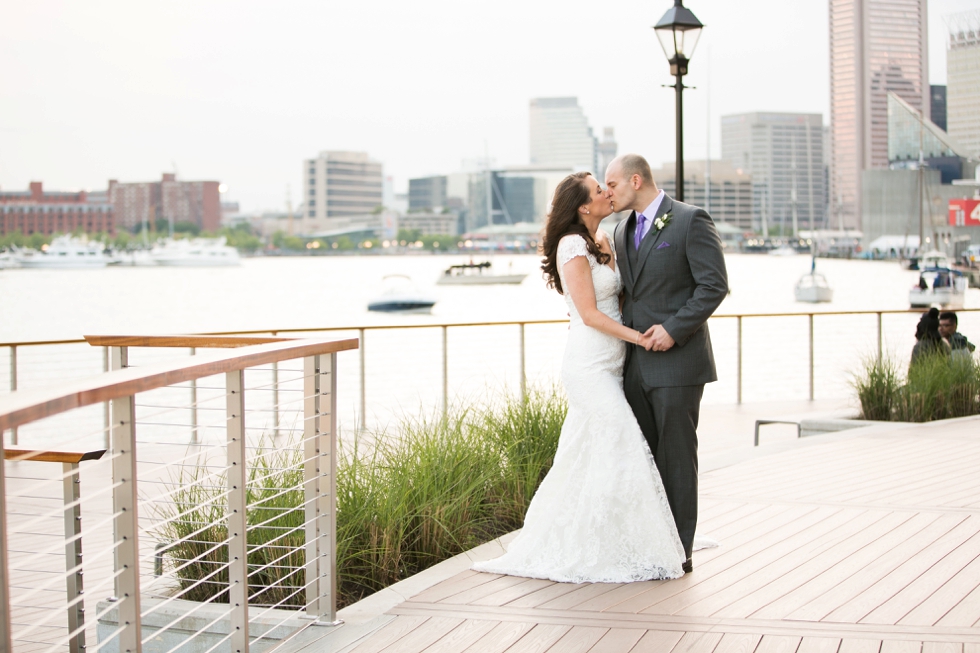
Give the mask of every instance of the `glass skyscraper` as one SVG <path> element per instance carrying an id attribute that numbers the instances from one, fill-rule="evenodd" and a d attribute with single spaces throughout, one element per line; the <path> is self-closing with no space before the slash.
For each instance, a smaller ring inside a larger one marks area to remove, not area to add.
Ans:
<path id="1" fill-rule="evenodd" d="M 864 169 L 888 167 L 888 91 L 893 92 L 928 119 L 930 110 L 930 89 L 928 83 L 927 26 L 927 0 L 829 0 L 830 40 L 831 138 L 830 204 L 832 224 L 859 229 L 861 218 L 861 174 Z"/>
<path id="2" fill-rule="evenodd" d="M 559 167 L 589 171 L 601 178 L 605 171 L 598 171 L 598 143 L 583 111 L 575 97 L 559 97 L 557 98 L 538 98 L 530 100 L 530 165 Z"/>

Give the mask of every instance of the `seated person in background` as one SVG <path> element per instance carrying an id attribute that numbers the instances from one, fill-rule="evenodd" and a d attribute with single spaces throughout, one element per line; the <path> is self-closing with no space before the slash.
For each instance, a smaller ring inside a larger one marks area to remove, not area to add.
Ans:
<path id="1" fill-rule="evenodd" d="M 965 336 L 957 331 L 958 325 L 958 319 L 956 313 L 951 311 L 946 311 L 939 314 L 939 332 L 942 337 L 948 341 L 954 355 L 964 355 L 968 358 L 975 350 L 975 345 L 970 342 Z"/>
<path id="2" fill-rule="evenodd" d="M 933 307 L 923 314 L 917 326 L 916 333 L 917 342 L 912 351 L 911 360 L 911 365 L 915 365 L 918 360 L 931 355 L 950 356 L 950 346 L 939 333 L 939 312 L 937 308 Z"/>

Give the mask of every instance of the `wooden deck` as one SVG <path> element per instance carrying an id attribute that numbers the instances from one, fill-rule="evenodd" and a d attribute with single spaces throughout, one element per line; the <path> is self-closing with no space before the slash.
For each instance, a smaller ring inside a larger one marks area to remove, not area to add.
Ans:
<path id="1" fill-rule="evenodd" d="M 786 451 L 701 473 L 701 533 L 718 538 L 722 547 L 695 553 L 693 573 L 675 581 L 575 585 L 465 571 L 433 586 L 388 611 L 394 619 L 349 649 L 357 653 L 468 652 L 638 653 L 863 652 L 980 653 L 980 420 L 970 419 L 935 425 L 873 427 L 860 435 L 818 436 Z"/>

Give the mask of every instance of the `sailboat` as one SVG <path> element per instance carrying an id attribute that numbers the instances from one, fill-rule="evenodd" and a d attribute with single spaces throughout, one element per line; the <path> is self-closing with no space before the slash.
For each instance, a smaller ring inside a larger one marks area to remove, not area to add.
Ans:
<path id="1" fill-rule="evenodd" d="M 831 302 L 833 298 L 833 291 L 823 274 L 815 271 L 816 259 L 816 239 L 811 241 L 811 268 L 809 273 L 801 276 L 794 289 L 796 301 L 810 303 Z"/>

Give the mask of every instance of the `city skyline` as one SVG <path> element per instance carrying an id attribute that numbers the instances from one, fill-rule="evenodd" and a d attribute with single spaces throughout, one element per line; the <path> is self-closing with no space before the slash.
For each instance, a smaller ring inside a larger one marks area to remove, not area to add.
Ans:
<path id="1" fill-rule="evenodd" d="M 181 179 L 216 178 L 229 185 L 228 197 L 247 210 L 283 209 L 287 184 L 297 205 L 301 199 L 295 178 L 296 162 L 319 150 L 369 151 L 404 192 L 409 178 L 456 171 L 462 159 L 489 155 L 505 166 L 529 162 L 527 102 L 534 97 L 576 96 L 595 131 L 614 127 L 620 152 L 639 151 L 657 165 L 673 160 L 674 115 L 667 65 L 651 27 L 670 4 L 625 0 L 594 18 L 607 23 L 608 30 L 582 30 L 582 22 L 595 8 L 585 3 L 496 4 L 492 10 L 430 1 L 407 6 L 395 4 L 366 16 L 355 7 L 297 3 L 281 7 L 211 2 L 165 9 L 107 2 L 81 8 L 65 2 L 23 3 L 8 9 L 9 36 L 0 45 L 0 72 L 6 81 L 0 89 L 0 189 L 24 189 L 31 180 L 43 180 L 47 188 L 96 190 L 109 178 L 134 181 L 176 171 Z M 711 158 L 720 157 L 720 115 L 754 111 L 819 112 L 829 121 L 827 3 L 823 0 L 801 2 L 788 17 L 775 0 L 760 0 L 749 12 L 718 0 L 702 0 L 689 5 L 706 25 L 686 82 L 696 88 L 685 95 L 686 157 L 704 159 L 710 123 Z M 976 7 L 976 0 L 935 0 L 930 3 L 930 83 L 943 83 L 945 62 L 942 15 Z M 603 43 L 582 43 L 582 50 L 601 54 L 578 55 L 568 42 L 602 33 L 602 41 L 632 43 L 641 54 L 636 65 L 620 56 L 603 57 Z M 781 20 L 779 29 L 762 29 L 752 21 L 767 13 Z M 366 34 L 384 47 L 357 48 Z M 755 29 L 762 38 L 744 38 Z M 711 117 L 705 113 L 710 90 Z"/>

